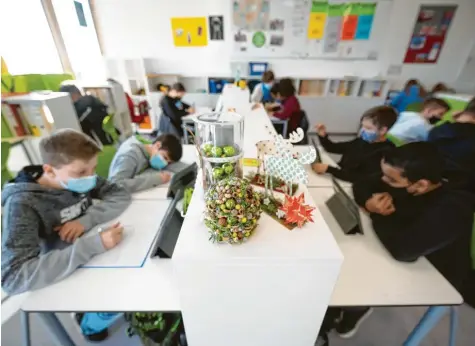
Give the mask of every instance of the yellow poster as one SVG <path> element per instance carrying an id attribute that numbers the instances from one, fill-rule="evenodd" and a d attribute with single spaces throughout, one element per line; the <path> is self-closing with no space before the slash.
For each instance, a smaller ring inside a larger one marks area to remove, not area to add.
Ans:
<path id="1" fill-rule="evenodd" d="M 308 38 L 311 39 L 322 39 L 324 34 L 324 30 L 326 21 L 327 14 L 325 13 L 319 12 L 315 12 L 310 14 L 309 18 L 308 29 Z"/>
<path id="2" fill-rule="evenodd" d="M 188 47 L 207 46 L 208 41 L 207 22 L 207 17 L 181 17 L 179 18 L 171 18 L 171 24 L 173 37 L 175 46 L 180 47 Z"/>

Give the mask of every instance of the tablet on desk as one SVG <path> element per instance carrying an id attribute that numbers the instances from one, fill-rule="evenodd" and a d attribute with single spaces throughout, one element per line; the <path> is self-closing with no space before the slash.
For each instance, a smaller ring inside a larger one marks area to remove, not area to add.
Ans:
<path id="1" fill-rule="evenodd" d="M 327 206 L 335 218 L 345 234 L 354 234 L 359 233 L 363 234 L 363 230 L 359 211 L 359 207 L 355 201 L 346 193 L 338 181 L 332 177 L 332 182 L 335 193 L 326 203 Z"/>
<path id="2" fill-rule="evenodd" d="M 157 234 L 151 253 L 151 257 L 171 258 L 183 223 L 183 218 L 180 212 L 176 208 L 179 201 L 183 198 L 185 189 L 194 186 L 197 174 L 197 164 L 193 163 L 184 169 L 178 172 L 173 176 L 168 189 L 167 196 L 171 201 L 159 227 Z"/>
<path id="3" fill-rule="evenodd" d="M 167 198 L 175 198 L 178 192 L 182 189 L 181 193 L 183 194 L 186 187 L 193 186 L 196 179 L 197 173 L 197 163 L 193 163 L 185 168 L 173 174 L 168 189 L 167 194 Z"/>
<path id="4" fill-rule="evenodd" d="M 316 158 L 314 162 L 315 163 L 322 163 L 322 160 L 320 151 L 316 141 L 315 138 L 312 138 L 312 142 L 316 152 Z"/>

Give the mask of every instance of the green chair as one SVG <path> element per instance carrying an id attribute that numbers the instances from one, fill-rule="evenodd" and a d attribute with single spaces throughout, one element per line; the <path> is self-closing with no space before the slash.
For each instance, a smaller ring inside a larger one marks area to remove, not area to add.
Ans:
<path id="1" fill-rule="evenodd" d="M 105 132 L 110 135 L 114 143 L 115 144 L 119 142 L 119 136 L 115 127 L 114 122 L 114 114 L 110 114 L 104 118 L 102 127 Z"/>
<path id="2" fill-rule="evenodd" d="M 388 133 L 387 135 L 386 133 L 386 138 L 391 142 L 397 147 L 399 147 L 403 145 L 405 143 L 400 139 L 398 138 L 393 135 Z"/>
<path id="3" fill-rule="evenodd" d="M 7 164 L 9 156 L 11 144 L 8 142 L 2 141 L 1 144 L 1 188 L 7 182 L 13 178 L 12 174 L 11 173 L 8 169 Z"/>
<path id="4" fill-rule="evenodd" d="M 98 162 L 96 170 L 96 174 L 101 177 L 105 179 L 107 179 L 109 174 L 109 169 L 113 159 L 117 151 L 116 147 L 113 145 L 107 145 L 103 147 L 101 152 L 98 156 Z"/>
<path id="5" fill-rule="evenodd" d="M 407 106 L 405 110 L 405 111 L 412 112 L 420 112 L 422 110 L 423 104 L 424 103 L 418 102 L 416 103 L 412 103 Z"/>

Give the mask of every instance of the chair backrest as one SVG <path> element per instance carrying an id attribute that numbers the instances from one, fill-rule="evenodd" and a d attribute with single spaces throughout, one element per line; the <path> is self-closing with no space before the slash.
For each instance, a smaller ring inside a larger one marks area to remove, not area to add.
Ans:
<path id="1" fill-rule="evenodd" d="M 405 143 L 400 139 L 398 138 L 393 135 L 388 133 L 387 135 L 386 133 L 386 138 L 391 142 L 397 147 L 399 147 L 403 145 Z"/>
<path id="2" fill-rule="evenodd" d="M 405 110 L 405 111 L 416 112 L 420 112 L 422 110 L 423 104 L 422 102 L 415 102 L 417 103 L 412 103 L 407 106 Z"/>
<path id="3" fill-rule="evenodd" d="M 103 130 L 111 137 L 114 143 L 117 143 L 119 140 L 119 136 L 115 127 L 114 122 L 114 114 L 110 114 L 104 118 L 102 126 Z"/>
<path id="4" fill-rule="evenodd" d="M 305 111 L 301 110 L 299 116 L 299 118 L 298 127 L 302 128 L 302 129 L 304 133 L 304 138 L 298 143 L 296 144 L 300 144 L 303 145 L 308 144 L 308 137 L 307 133 L 309 129 L 310 124 L 307 116 Z"/>
<path id="5" fill-rule="evenodd" d="M 472 265 L 472 269 L 474 269 L 475 271 L 475 213 L 474 215 L 474 220 L 472 232 L 471 243 L 471 253 Z"/>
<path id="6" fill-rule="evenodd" d="M 115 155 L 117 151 L 116 147 L 113 145 L 104 145 L 101 152 L 98 156 L 98 162 L 96 170 L 96 174 L 101 177 L 107 179 L 109 174 L 109 169 Z"/>

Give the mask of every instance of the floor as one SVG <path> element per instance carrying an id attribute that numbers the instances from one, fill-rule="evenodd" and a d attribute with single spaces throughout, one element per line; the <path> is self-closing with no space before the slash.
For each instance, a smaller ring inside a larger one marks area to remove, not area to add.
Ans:
<path id="1" fill-rule="evenodd" d="M 351 339 L 344 340 L 335 335 L 331 335 L 331 346 L 400 346 L 425 311 L 423 307 L 402 307 L 400 308 L 376 308 L 373 313 L 361 327 L 358 333 Z M 459 309 L 459 322 L 456 346 L 475 346 L 475 310 L 463 304 Z M 20 315 L 16 314 L 2 326 L 1 346 L 16 346 L 21 345 L 21 334 Z M 129 338 L 126 334 L 127 323 L 123 322 L 114 327 L 108 340 L 99 345 L 106 346 L 137 346 L 141 345 L 137 337 Z M 436 327 L 420 346 L 447 346 L 449 322 L 447 317 Z M 31 319 L 32 337 L 32 346 L 52 346 L 52 341 L 44 331 L 40 320 L 33 314 Z M 70 314 L 58 314 L 60 319 L 78 346 L 95 345 L 85 341 L 81 336 Z M 9 166 L 12 171 L 18 171 L 26 161 L 20 147 L 15 147 L 12 151 L 9 162 Z M 344 140 L 350 137 L 331 137 L 336 140 Z"/>

